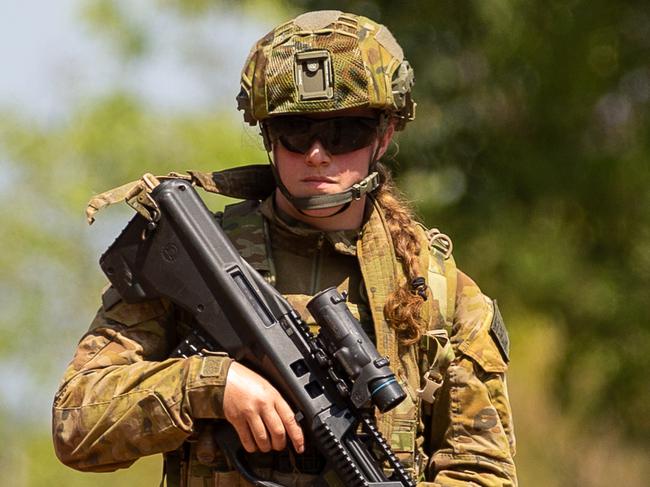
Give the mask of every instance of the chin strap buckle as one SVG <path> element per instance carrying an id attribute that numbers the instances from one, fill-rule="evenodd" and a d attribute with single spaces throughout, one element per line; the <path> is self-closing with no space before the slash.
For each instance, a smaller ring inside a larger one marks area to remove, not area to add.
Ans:
<path id="1" fill-rule="evenodd" d="M 363 195 L 370 192 L 374 191 L 379 185 L 379 176 L 377 172 L 371 172 L 368 176 L 358 183 L 355 184 L 350 188 L 352 197 L 355 200 L 360 200 Z"/>
<path id="2" fill-rule="evenodd" d="M 367 190 L 368 184 L 368 180 L 364 180 L 359 183 L 354 184 L 351 188 L 352 192 L 352 196 L 354 200 L 360 200 L 362 196 Z"/>

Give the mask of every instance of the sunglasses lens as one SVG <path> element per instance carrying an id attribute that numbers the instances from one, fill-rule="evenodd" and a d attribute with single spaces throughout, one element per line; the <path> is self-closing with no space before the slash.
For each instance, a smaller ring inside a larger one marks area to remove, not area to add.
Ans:
<path id="1" fill-rule="evenodd" d="M 322 143 L 326 150 L 332 154 L 341 154 L 357 150 L 370 145 L 376 136 L 378 123 L 376 119 L 357 117 L 342 117 L 327 119 L 312 119 L 303 117 L 285 116 L 271 120 L 268 124 L 270 135 L 274 142 L 279 140 L 287 150 L 298 153 L 305 153 L 317 138 Z"/>
<path id="2" fill-rule="evenodd" d="M 305 153 L 309 148 L 312 144 L 313 140 L 311 134 L 295 134 L 286 136 L 281 134 L 278 138 L 282 144 L 285 148 L 292 152 L 301 153 Z"/>
<path id="3" fill-rule="evenodd" d="M 336 119 L 331 130 L 327 131 L 324 137 L 326 139 L 324 144 L 331 154 L 340 154 L 360 149 L 371 144 L 377 134 L 377 121 L 373 119 L 359 118 L 349 118 L 344 118 Z"/>

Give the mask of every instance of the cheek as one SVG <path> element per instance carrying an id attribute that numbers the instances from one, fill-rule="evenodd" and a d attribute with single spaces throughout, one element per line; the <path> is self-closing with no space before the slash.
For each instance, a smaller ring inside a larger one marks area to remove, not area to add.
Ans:
<path id="1" fill-rule="evenodd" d="M 274 163 L 280 175 L 284 180 L 285 177 L 289 178 L 293 175 L 297 175 L 297 170 L 302 162 L 302 156 L 293 153 L 281 147 L 274 147 L 273 156 Z"/>
<path id="2" fill-rule="evenodd" d="M 340 166 L 345 174 L 349 174 L 352 177 L 364 177 L 368 174 L 371 155 L 369 148 L 363 148 L 343 156 L 340 161 Z"/>

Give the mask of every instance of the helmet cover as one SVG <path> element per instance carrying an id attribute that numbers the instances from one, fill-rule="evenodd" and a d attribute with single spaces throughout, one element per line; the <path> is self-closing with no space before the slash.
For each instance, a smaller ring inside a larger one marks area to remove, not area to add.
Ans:
<path id="1" fill-rule="evenodd" d="M 238 108 L 244 112 L 244 120 L 252 125 L 273 116 L 300 113 L 324 113 L 356 108 L 371 108 L 387 114 L 397 120 L 395 128 L 400 131 L 407 122 L 414 119 L 415 105 L 410 95 L 414 81 L 413 70 L 405 59 L 401 48 L 387 28 L 365 17 L 334 10 L 307 12 L 276 27 L 253 46 L 242 71 L 240 92 L 237 97 Z"/>

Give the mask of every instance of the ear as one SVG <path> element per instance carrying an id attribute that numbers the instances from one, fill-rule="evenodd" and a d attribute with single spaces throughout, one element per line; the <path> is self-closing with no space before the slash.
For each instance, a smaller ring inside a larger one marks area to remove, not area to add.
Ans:
<path id="1" fill-rule="evenodd" d="M 394 135 L 395 131 L 395 127 L 392 119 L 388 124 L 381 140 L 380 139 L 378 154 L 376 159 L 379 159 L 385 154 Z"/>

